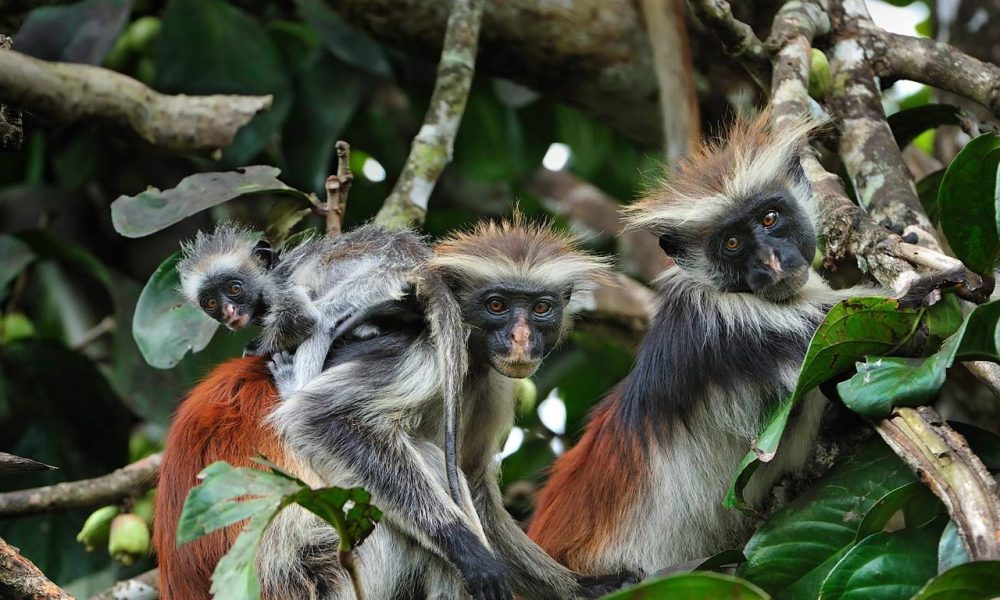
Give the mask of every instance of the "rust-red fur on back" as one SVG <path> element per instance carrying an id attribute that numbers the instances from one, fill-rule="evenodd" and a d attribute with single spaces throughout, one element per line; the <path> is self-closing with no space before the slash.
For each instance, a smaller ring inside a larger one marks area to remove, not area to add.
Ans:
<path id="1" fill-rule="evenodd" d="M 571 569 L 583 572 L 594 572 L 593 560 L 619 535 L 619 526 L 632 516 L 627 513 L 636 503 L 648 470 L 635 436 L 613 429 L 622 426 L 615 420 L 618 395 L 617 391 L 595 410 L 580 441 L 568 452 L 555 461 L 548 481 L 539 494 L 538 507 L 528 530 L 529 536 L 551 556 Z"/>
<path id="2" fill-rule="evenodd" d="M 281 466 L 285 461 L 284 452 L 274 432 L 262 423 L 278 399 L 264 357 L 248 357 L 231 360 L 217 367 L 195 387 L 179 408 L 167 435 L 157 494 L 154 524 L 154 545 L 159 561 L 160 597 L 164 600 L 210 600 L 210 577 L 218 561 L 229 549 L 239 531 L 239 525 L 216 531 L 194 542 L 176 548 L 176 530 L 184 502 L 190 489 L 197 483 L 196 475 L 208 465 L 221 459 L 238 466 L 248 466 L 253 456 L 260 452 Z"/>

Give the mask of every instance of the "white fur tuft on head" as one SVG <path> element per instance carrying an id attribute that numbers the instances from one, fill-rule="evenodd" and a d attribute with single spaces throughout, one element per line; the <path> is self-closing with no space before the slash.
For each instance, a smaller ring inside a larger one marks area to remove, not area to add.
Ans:
<path id="1" fill-rule="evenodd" d="M 193 240 L 181 244 L 182 256 L 176 267 L 180 277 L 180 292 L 190 301 L 198 305 L 198 291 L 206 280 L 220 273 L 248 269 L 263 274 L 264 268 L 253 256 L 253 251 L 261 236 L 247 227 L 234 223 L 224 222 L 218 224 L 213 232 L 209 234 L 199 231 Z"/>

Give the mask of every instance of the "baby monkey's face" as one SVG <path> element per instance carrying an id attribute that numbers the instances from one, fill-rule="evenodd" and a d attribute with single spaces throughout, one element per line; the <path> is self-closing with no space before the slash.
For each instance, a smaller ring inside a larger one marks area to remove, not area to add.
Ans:
<path id="1" fill-rule="evenodd" d="M 261 313 L 261 291 L 251 277 L 242 276 L 238 273 L 222 273 L 206 281 L 199 291 L 199 306 L 209 316 L 233 331 L 237 331 L 256 321 Z"/>

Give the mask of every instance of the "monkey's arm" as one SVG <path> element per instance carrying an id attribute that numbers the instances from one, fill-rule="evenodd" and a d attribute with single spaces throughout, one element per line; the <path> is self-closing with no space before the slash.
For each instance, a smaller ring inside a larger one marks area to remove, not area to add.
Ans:
<path id="1" fill-rule="evenodd" d="M 308 338 L 321 320 L 322 315 L 310 296 L 308 288 L 290 283 L 281 287 L 267 310 L 262 323 L 262 332 L 252 351 L 259 355 L 271 355 L 280 351 L 290 351 Z"/>
<path id="2" fill-rule="evenodd" d="M 372 493 L 372 502 L 384 512 L 385 519 L 425 548 L 443 558 L 456 568 L 470 594 L 477 599 L 511 598 L 505 567 L 485 545 L 483 531 L 471 506 L 464 510 L 450 500 L 444 476 L 444 455 L 440 448 L 428 441 L 414 438 L 403 426 L 407 418 L 397 416 L 401 406 L 385 406 L 393 401 L 379 396 L 379 391 L 392 383 L 372 386 L 372 370 L 392 367 L 373 355 L 370 359 L 333 366 L 282 404 L 274 413 L 274 422 L 292 450 L 327 482 L 336 485 L 360 485 Z M 407 374 L 396 364 L 392 379 L 397 383 L 405 382 Z M 411 390 L 406 399 L 410 402 L 421 390 Z M 335 400 L 350 397 L 350 403 Z"/>

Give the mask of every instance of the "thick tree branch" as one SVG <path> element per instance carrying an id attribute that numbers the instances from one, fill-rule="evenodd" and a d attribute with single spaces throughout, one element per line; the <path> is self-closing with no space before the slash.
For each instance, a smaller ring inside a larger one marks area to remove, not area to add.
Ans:
<path id="1" fill-rule="evenodd" d="M 32 563 L 21 555 L 17 549 L 0 538 L 0 598 L 7 600 L 73 600 L 71 596 L 51 581 Z"/>
<path id="2" fill-rule="evenodd" d="M 250 121 L 256 113 L 271 107 L 271 96 L 172 96 L 159 94 L 138 81 L 110 70 L 87 65 L 45 62 L 14 51 L 0 51 L 0 101 L 24 108 L 41 117 L 62 123 L 91 120 L 98 120 L 130 130 L 148 143 L 167 150 L 181 152 L 209 152 L 228 145 L 241 127 Z"/>
<path id="3" fill-rule="evenodd" d="M 862 19 L 859 23 L 860 30 L 869 36 L 869 53 L 875 73 L 881 77 L 912 80 L 967 98 L 984 106 L 1000 119 L 1000 66 L 979 60 L 964 53 L 950 45 L 929 39 L 890 33 Z"/>
<path id="4" fill-rule="evenodd" d="M 15 150 L 19 149 L 23 141 L 23 132 L 21 111 L 14 107 L 4 104 L 0 104 L 0 149 Z M 8 36 L 0 34 L 0 51 L 5 50 L 11 50 L 13 47 L 13 40 Z"/>
<path id="5" fill-rule="evenodd" d="M 163 455 L 157 453 L 101 477 L 71 482 L 66 482 L 34 489 L 14 491 L 0 494 L 0 518 L 23 516 L 60 510 L 90 507 L 115 503 L 128 496 L 138 494 L 154 486 Z"/>
<path id="6" fill-rule="evenodd" d="M 667 164 L 675 164 L 679 158 L 688 154 L 698 144 L 700 137 L 700 117 L 694 78 L 694 69 L 691 56 L 691 46 L 687 29 L 684 0 L 641 0 L 640 4 L 649 38 L 659 89 L 659 102 L 665 141 L 665 155 Z"/>
<path id="7" fill-rule="evenodd" d="M 479 32 L 485 0 L 454 0 L 446 31 L 434 89 L 423 125 L 413 141 L 411 151 L 393 190 L 376 217 L 377 222 L 392 227 L 405 227 L 423 223 L 431 193 L 441 173 L 452 158 L 453 146 L 469 94 L 475 69 Z"/>
<path id="8" fill-rule="evenodd" d="M 981 462 L 969 448 L 965 439 L 947 426 L 931 407 L 915 408 L 897 408 L 891 416 L 878 424 L 877 431 L 887 443 L 930 488 L 944 503 L 957 527 L 964 546 L 972 560 L 1000 560 L 1000 498 L 997 494 L 996 483 Z"/>

